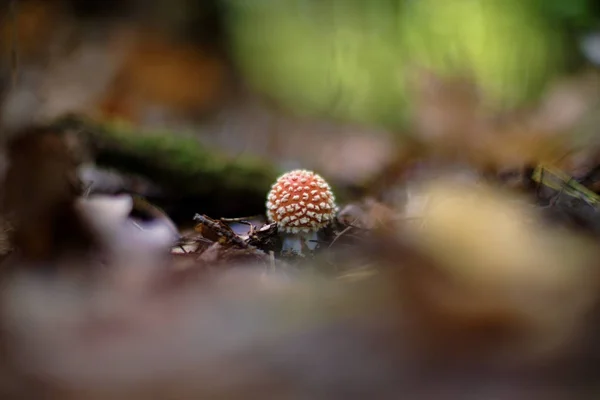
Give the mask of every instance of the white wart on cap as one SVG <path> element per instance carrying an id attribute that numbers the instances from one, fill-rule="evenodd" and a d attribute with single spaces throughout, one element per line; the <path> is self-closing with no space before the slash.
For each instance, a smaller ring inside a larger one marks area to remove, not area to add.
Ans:
<path id="1" fill-rule="evenodd" d="M 268 200 L 266 204 L 268 221 L 277 223 L 278 230 L 285 233 L 309 233 L 316 232 L 330 223 L 333 219 L 337 210 L 335 203 L 335 198 L 327 182 L 320 176 L 311 171 L 305 170 L 294 170 L 281 176 L 272 187 L 268 195 Z"/>

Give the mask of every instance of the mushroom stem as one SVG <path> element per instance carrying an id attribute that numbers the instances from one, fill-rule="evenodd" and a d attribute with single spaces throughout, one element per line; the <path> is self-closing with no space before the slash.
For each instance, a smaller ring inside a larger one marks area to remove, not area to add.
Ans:
<path id="1" fill-rule="evenodd" d="M 312 232 L 300 235 L 304 239 L 304 243 L 309 250 L 314 251 L 319 243 L 315 242 L 318 240 L 318 236 L 317 231 L 312 231 Z"/>
<path id="2" fill-rule="evenodd" d="M 300 255 L 302 254 L 302 240 L 299 234 L 285 234 L 283 237 L 283 241 L 282 252 L 291 252 Z"/>
<path id="3" fill-rule="evenodd" d="M 318 238 L 317 230 L 312 232 L 306 233 L 284 234 L 283 241 L 282 252 L 293 252 L 297 254 L 302 255 L 303 254 L 302 249 L 306 248 L 311 251 L 315 250 L 317 243 L 311 241 L 319 239 Z"/>

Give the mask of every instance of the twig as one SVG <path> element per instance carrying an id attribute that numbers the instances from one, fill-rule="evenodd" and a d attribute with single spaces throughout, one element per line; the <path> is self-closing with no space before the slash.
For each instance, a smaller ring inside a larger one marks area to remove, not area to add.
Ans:
<path id="1" fill-rule="evenodd" d="M 194 216 L 194 220 L 206 226 L 210 229 L 220 237 L 225 238 L 229 242 L 237 246 L 245 249 L 250 247 L 248 244 L 232 231 L 226 229 L 220 224 L 216 221 L 209 218 L 203 215 L 197 214 Z"/>
<path id="2" fill-rule="evenodd" d="M 329 245 L 328 247 L 331 248 L 336 241 L 342 236 L 352 229 L 354 228 L 351 226 L 347 226 L 347 227 L 335 237 Z"/>
<path id="3" fill-rule="evenodd" d="M 221 221 L 226 222 L 237 222 L 241 223 L 250 224 L 249 220 L 256 218 L 258 218 L 258 216 L 251 216 L 247 217 L 229 218 L 220 218 Z"/>
<path id="4" fill-rule="evenodd" d="M 248 235 L 252 235 L 253 234 L 255 230 L 255 226 L 251 222 L 244 219 L 236 218 L 220 218 L 220 221 L 226 223 L 233 222 L 237 222 L 237 223 L 249 226 L 250 228 Z"/>
<path id="5" fill-rule="evenodd" d="M 87 198 L 90 196 L 94 184 L 93 180 L 86 185 L 84 186 L 84 190 L 82 196 L 82 197 Z"/>

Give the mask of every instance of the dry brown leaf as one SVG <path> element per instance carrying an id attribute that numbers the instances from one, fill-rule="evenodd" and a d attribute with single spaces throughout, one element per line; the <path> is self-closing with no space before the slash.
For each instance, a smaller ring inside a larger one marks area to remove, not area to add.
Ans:
<path id="1" fill-rule="evenodd" d="M 456 281 L 466 292 L 475 291 L 479 308 L 486 299 L 527 320 L 534 331 L 543 332 L 545 341 L 539 340 L 535 345 L 551 347 L 566 340 L 575 328 L 576 322 L 590 306 L 598 289 L 598 281 L 593 269 L 598 255 L 597 247 L 586 238 L 544 224 L 534 208 L 523 199 L 489 186 L 462 183 L 440 179 L 424 184 L 421 194 L 424 199 L 420 224 L 406 224 L 405 229 L 423 253 L 428 255 L 451 279 Z M 442 303 L 444 307 L 452 303 L 447 300 Z"/>
<path id="2" fill-rule="evenodd" d="M 124 32 L 116 41 L 130 41 L 131 45 L 126 51 L 124 58 L 98 107 L 98 112 L 104 117 L 125 119 L 134 122 L 141 122 L 143 115 L 154 107 L 161 107 L 172 113 L 184 115 L 191 112 L 203 113 L 214 110 L 225 96 L 228 82 L 228 72 L 224 60 L 219 56 L 185 44 L 172 42 L 163 34 L 139 28 Z"/>

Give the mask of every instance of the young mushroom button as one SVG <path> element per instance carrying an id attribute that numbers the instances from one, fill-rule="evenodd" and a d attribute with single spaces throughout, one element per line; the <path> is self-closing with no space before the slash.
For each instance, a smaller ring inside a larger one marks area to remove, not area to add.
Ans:
<path id="1" fill-rule="evenodd" d="M 313 251 L 317 244 L 310 241 L 317 240 L 318 231 L 326 226 L 334 219 L 337 209 L 334 196 L 327 182 L 321 177 L 313 172 L 305 170 L 294 170 L 283 175 L 276 181 L 268 195 L 267 208 L 267 216 L 270 222 L 277 224 L 278 229 L 283 235 L 283 251 L 292 251 L 301 254 L 304 245 Z"/>

